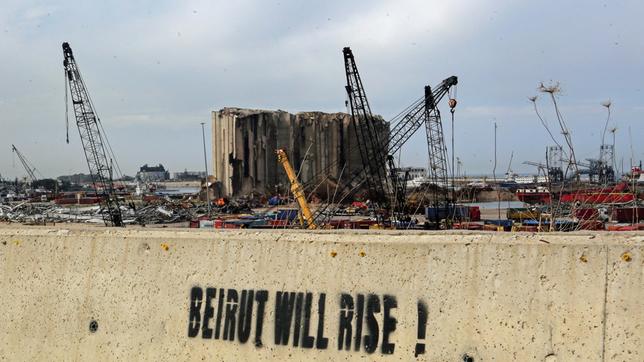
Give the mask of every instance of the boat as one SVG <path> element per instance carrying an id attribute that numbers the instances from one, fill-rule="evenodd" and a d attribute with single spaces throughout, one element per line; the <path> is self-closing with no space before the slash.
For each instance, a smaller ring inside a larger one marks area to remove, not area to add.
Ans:
<path id="1" fill-rule="evenodd" d="M 613 204 L 626 203 L 635 200 L 635 194 L 628 192 L 628 183 L 622 182 L 610 187 L 605 187 L 579 190 L 572 192 L 566 192 L 561 195 L 560 201 L 564 203 L 571 203 L 578 202 L 588 204 Z"/>
<path id="2" fill-rule="evenodd" d="M 551 199 L 551 192 L 545 187 L 539 186 L 535 188 L 529 188 L 517 189 L 516 194 L 517 198 L 522 202 L 529 204 L 546 204 L 550 203 Z"/>

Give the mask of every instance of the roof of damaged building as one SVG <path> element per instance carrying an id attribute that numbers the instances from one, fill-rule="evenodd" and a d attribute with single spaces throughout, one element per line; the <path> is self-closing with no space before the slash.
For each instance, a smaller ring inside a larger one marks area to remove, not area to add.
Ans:
<path id="1" fill-rule="evenodd" d="M 285 113 L 296 116 L 298 118 L 304 118 L 308 117 L 317 118 L 344 118 L 351 115 L 344 112 L 336 112 L 308 111 L 304 111 L 293 113 L 281 109 L 275 110 L 258 109 L 234 107 L 225 107 L 217 111 L 213 111 L 213 113 L 218 113 L 222 115 L 235 115 L 241 117 L 245 117 L 265 113 Z M 381 121 L 384 120 L 382 116 L 378 115 L 374 115 L 374 118 Z"/>

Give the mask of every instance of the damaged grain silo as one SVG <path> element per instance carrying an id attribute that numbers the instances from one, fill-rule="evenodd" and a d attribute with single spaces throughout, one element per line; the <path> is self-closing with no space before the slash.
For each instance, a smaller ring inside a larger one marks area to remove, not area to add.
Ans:
<path id="1" fill-rule="evenodd" d="M 225 108 L 221 110 L 212 112 L 212 144 L 213 174 L 219 183 L 219 192 L 221 196 L 234 197 L 256 193 L 264 195 L 284 194 L 288 190 L 289 182 L 282 167 L 278 163 L 275 152 L 279 148 L 285 149 L 294 168 L 299 171 L 299 178 L 302 183 L 309 184 L 307 191 L 325 200 L 334 194 L 338 180 L 346 182 L 354 174 L 364 170 L 354 129 L 351 123 L 351 116 L 344 113 L 303 112 L 293 114 L 279 110 L 275 111 L 232 108 Z M 385 134 L 388 129 L 382 117 L 376 117 L 377 126 Z"/>

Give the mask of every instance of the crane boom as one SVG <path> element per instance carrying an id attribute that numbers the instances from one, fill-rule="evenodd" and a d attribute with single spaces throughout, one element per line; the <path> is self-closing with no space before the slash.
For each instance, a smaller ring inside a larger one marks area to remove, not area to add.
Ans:
<path id="1" fill-rule="evenodd" d="M 108 226 L 123 226 L 122 218 L 119 201 L 117 197 L 112 178 L 112 171 L 105 145 L 105 135 L 101 133 L 100 122 L 96 114 L 88 92 L 69 44 L 66 42 L 62 44 L 64 59 L 63 64 L 69 86 L 75 118 L 84 152 L 92 180 L 97 193 L 101 198 L 103 207 L 107 210 L 107 214 L 103 213 L 104 222 Z"/>
<path id="2" fill-rule="evenodd" d="M 316 229 L 317 227 L 314 218 L 307 201 L 302 186 L 298 180 L 295 172 L 288 159 L 287 155 L 283 149 L 279 149 L 276 151 L 278 160 L 282 165 L 289 179 L 291 186 L 291 190 L 300 208 L 304 220 L 308 229 Z"/>
<path id="3" fill-rule="evenodd" d="M 31 165 L 30 164 L 30 163 L 22 153 L 12 144 L 12 150 L 18 157 L 29 177 L 31 183 L 32 183 L 38 180 L 37 179 L 35 175 L 36 168 Z"/>
<path id="4" fill-rule="evenodd" d="M 386 205 L 389 201 L 391 186 L 388 179 L 387 164 L 387 138 L 383 129 L 379 129 L 371 112 L 353 54 L 349 47 L 345 47 L 343 51 L 347 84 L 345 88 L 347 92 L 351 109 L 351 120 L 356 133 L 361 159 L 368 176 L 366 180 L 369 192 L 369 196 L 373 201 L 382 202 Z"/>
<path id="5" fill-rule="evenodd" d="M 395 154 L 422 125 L 426 123 L 426 115 L 425 110 L 428 103 L 435 107 L 449 91 L 451 87 L 456 86 L 459 79 L 455 76 L 450 76 L 442 81 L 440 84 L 433 88 L 429 88 L 430 92 L 425 94 L 425 96 L 415 102 L 402 113 L 399 121 L 395 118 L 390 122 L 395 124 L 391 131 L 389 139 L 389 154 Z M 429 96 L 433 99 L 428 99 Z"/>

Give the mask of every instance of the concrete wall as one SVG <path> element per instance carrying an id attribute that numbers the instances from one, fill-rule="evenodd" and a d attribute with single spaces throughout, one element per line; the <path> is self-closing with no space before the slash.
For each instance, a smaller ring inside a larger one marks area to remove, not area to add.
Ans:
<path id="1" fill-rule="evenodd" d="M 240 231 L 199 231 L 187 230 L 20 228 L 0 227 L 0 304 L 0 360 L 327 360 L 403 360 L 462 361 L 465 354 L 475 361 L 641 361 L 644 354 L 643 234 L 466 234 Z M 288 342 L 275 337 L 276 330 L 289 331 Z M 355 342 L 358 325 L 362 328 L 359 348 Z"/>

